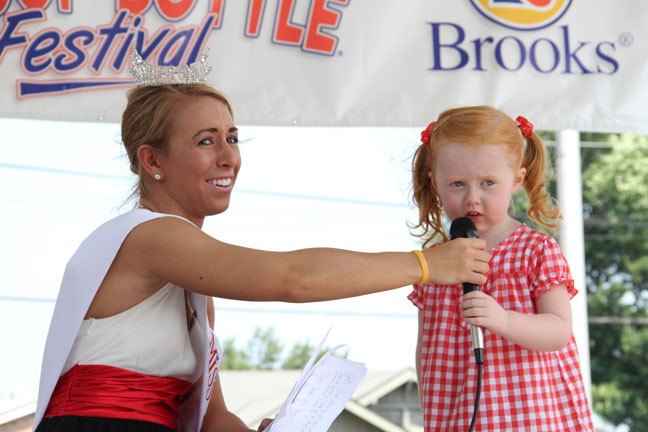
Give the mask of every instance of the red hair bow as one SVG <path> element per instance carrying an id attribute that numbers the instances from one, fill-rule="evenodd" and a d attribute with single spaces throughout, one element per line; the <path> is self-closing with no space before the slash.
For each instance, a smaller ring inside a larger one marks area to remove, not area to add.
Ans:
<path id="1" fill-rule="evenodd" d="M 431 132 L 434 126 L 435 122 L 431 122 L 427 127 L 426 129 L 421 132 L 421 141 L 423 145 L 427 145 L 429 144 Z"/>
<path id="2" fill-rule="evenodd" d="M 533 132 L 533 124 L 529 122 L 526 118 L 522 116 L 517 116 L 516 121 L 521 132 L 524 138 L 527 138 L 531 136 Z"/>

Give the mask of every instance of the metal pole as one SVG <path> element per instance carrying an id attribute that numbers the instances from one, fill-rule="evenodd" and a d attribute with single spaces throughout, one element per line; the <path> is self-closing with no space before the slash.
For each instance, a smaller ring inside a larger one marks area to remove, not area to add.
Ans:
<path id="1" fill-rule="evenodd" d="M 570 266 L 576 289 L 580 292 L 572 299 L 573 329 L 580 356 L 581 370 L 586 391 L 591 408 L 592 404 L 591 391 L 591 377 L 588 328 L 587 296 L 586 286 L 582 194 L 580 143 L 579 131 L 574 130 L 557 131 L 556 156 L 558 198 L 563 218 L 560 224 L 560 245 Z"/>

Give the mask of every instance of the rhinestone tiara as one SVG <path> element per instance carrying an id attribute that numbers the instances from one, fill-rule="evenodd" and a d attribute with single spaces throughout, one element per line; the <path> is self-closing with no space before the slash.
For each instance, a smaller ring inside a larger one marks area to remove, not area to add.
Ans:
<path id="1" fill-rule="evenodd" d="M 134 77 L 138 87 L 147 86 L 154 86 L 166 84 L 181 84 L 204 83 L 212 68 L 206 58 L 210 48 L 207 48 L 198 61 L 190 65 L 176 66 L 156 66 L 150 63 L 145 62 L 135 49 L 131 55 L 132 61 L 132 66 L 129 73 Z"/>

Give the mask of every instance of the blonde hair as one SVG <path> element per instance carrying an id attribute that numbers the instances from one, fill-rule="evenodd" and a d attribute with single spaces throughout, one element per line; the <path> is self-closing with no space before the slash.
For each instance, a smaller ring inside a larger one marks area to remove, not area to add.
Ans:
<path id="1" fill-rule="evenodd" d="M 222 93 L 207 84 L 178 84 L 176 85 L 166 85 L 137 87 L 130 90 L 127 94 L 127 105 L 122 115 L 121 130 L 121 138 L 130 162 L 130 170 L 139 177 L 129 198 L 149 196 L 143 181 L 143 170 L 137 156 L 138 150 L 142 145 L 147 144 L 164 151 L 168 144 L 167 140 L 173 121 L 173 113 L 179 104 L 193 97 L 203 96 L 212 97 L 221 102 L 227 107 L 231 115 L 233 115 L 230 103 Z"/>
<path id="2" fill-rule="evenodd" d="M 529 205 L 527 213 L 530 219 L 552 230 L 557 230 L 557 224 L 552 221 L 561 217 L 556 200 L 550 197 L 546 190 L 545 172 L 547 161 L 545 146 L 539 137 L 534 133 L 524 139 L 516 122 L 504 113 L 489 106 L 472 106 L 445 110 L 439 117 L 431 129 L 428 143 L 421 144 L 415 152 L 412 163 L 413 179 L 413 198 L 419 210 L 419 223 L 411 226 L 412 230 L 422 228 L 422 232 L 414 235 L 423 238 L 425 247 L 436 235 L 441 235 L 445 241 L 447 236 L 442 225 L 442 204 L 434 183 L 430 180 L 429 173 L 434 177 L 436 158 L 440 147 L 448 142 L 459 143 L 469 146 L 477 146 L 485 144 L 494 144 L 499 146 L 509 155 L 512 168 L 516 170 L 522 167 L 526 169 L 523 186 L 527 193 Z"/>

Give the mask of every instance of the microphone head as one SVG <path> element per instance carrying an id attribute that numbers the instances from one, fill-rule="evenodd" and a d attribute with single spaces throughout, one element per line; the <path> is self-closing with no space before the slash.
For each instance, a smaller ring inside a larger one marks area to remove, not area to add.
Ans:
<path id="1" fill-rule="evenodd" d="M 451 239 L 462 238 L 479 238 L 479 236 L 474 223 L 470 218 L 466 217 L 459 217 L 452 222 L 450 229 L 450 235 Z"/>

